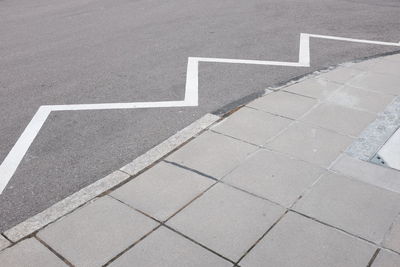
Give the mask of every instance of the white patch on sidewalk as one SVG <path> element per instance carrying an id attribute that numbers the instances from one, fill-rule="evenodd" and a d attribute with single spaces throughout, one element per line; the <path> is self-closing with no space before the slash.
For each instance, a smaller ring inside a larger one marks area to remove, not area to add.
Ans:
<path id="1" fill-rule="evenodd" d="M 379 160 L 383 161 L 386 166 L 399 170 L 400 170 L 400 129 L 398 129 L 392 136 L 383 146 L 378 152 L 376 157 L 379 157 Z"/>

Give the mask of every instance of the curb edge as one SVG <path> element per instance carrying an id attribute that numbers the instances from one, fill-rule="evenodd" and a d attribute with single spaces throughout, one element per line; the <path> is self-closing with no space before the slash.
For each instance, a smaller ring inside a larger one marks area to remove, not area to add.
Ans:
<path id="1" fill-rule="evenodd" d="M 58 202 L 41 212 L 33 216 L 13 227 L 7 230 L 2 233 L 7 239 L 15 243 L 31 235 L 51 223 L 70 213 L 96 197 L 108 191 L 129 181 L 168 154 L 172 152 L 219 120 L 219 116 L 208 113 L 195 121 L 166 140 L 151 149 L 131 162 L 101 179 L 87 186 Z"/>

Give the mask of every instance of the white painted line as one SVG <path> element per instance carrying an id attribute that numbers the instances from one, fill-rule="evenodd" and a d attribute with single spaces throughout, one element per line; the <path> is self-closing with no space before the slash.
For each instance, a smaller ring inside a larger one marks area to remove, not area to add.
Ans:
<path id="1" fill-rule="evenodd" d="M 0 166 L 0 195 L 17 168 L 19 164 L 43 125 L 51 111 L 51 109 L 44 107 L 40 107 L 24 131 Z"/>
<path id="2" fill-rule="evenodd" d="M 220 63 L 241 64 L 261 65 L 276 66 L 300 67 L 309 67 L 307 66 L 298 62 L 291 62 L 271 61 L 250 60 L 234 59 L 214 58 L 197 58 L 199 62 L 205 62 Z"/>
<path id="3" fill-rule="evenodd" d="M 86 187 L 57 203 L 40 213 L 32 217 L 12 228 L 4 232 L 4 235 L 12 241 L 16 242 L 42 228 L 72 211 L 101 194 L 123 182 L 131 176 L 135 175 L 166 155 L 171 152 L 190 139 L 209 127 L 221 117 L 207 113 L 206 115 L 194 122 L 177 133 L 120 169 Z"/>
<path id="4" fill-rule="evenodd" d="M 322 39 L 326 39 L 340 41 L 353 42 L 358 43 L 371 44 L 375 45 L 394 46 L 400 46 L 400 42 L 394 43 L 396 42 L 388 42 L 376 41 L 359 39 L 349 38 L 340 37 L 332 36 L 321 35 L 313 34 L 307 34 L 309 37 Z"/>
<path id="5" fill-rule="evenodd" d="M 300 36 L 299 53 L 299 63 L 306 66 L 310 66 L 310 54 L 309 35 L 307 34 L 303 34 L 303 32 Z"/>
<path id="6" fill-rule="evenodd" d="M 227 63 L 234 64 L 249 64 L 275 66 L 300 67 L 310 67 L 310 38 L 315 38 L 351 42 L 379 45 L 394 46 L 400 46 L 400 43 L 383 42 L 349 38 L 313 34 L 301 33 L 300 37 L 299 54 L 299 58 L 298 62 L 267 61 L 257 60 L 232 59 L 216 58 L 189 57 L 188 61 L 186 79 L 185 96 L 183 101 L 140 102 L 126 103 L 79 104 L 75 105 L 55 105 L 41 106 L 34 117 L 0 166 L 0 194 L 1 194 L 16 170 L 47 118 L 52 111 L 104 110 L 119 109 L 153 108 L 168 107 L 198 106 L 198 68 L 199 62 Z"/>
<path id="7" fill-rule="evenodd" d="M 185 102 L 193 106 L 197 106 L 198 104 L 198 59 L 196 58 L 189 57 L 188 60 L 186 79 L 185 96 Z"/>
<path id="8" fill-rule="evenodd" d="M 102 110 L 125 109 L 130 109 L 153 108 L 176 107 L 190 106 L 189 102 L 183 101 L 163 101 L 159 102 L 144 102 L 122 103 L 110 103 L 88 104 L 65 105 L 47 106 L 53 111 L 75 111 L 96 110 Z"/>

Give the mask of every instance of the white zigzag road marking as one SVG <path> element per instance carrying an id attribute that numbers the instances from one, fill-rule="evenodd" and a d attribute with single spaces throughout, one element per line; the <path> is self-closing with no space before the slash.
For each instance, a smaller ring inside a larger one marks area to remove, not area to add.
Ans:
<path id="1" fill-rule="evenodd" d="M 310 50 L 309 43 L 311 38 L 327 39 L 331 40 L 352 42 L 377 45 L 394 46 L 400 47 L 400 43 L 374 41 L 340 37 L 310 34 L 300 33 L 299 59 L 298 62 L 265 61 L 257 60 L 228 59 L 220 58 L 188 57 L 185 93 L 184 100 L 180 101 L 141 102 L 123 103 L 80 104 L 72 105 L 46 105 L 40 107 L 15 144 L 0 166 L 0 194 L 1 194 L 16 170 L 26 153 L 32 143 L 51 112 L 56 111 L 72 111 L 95 110 L 129 109 L 148 108 L 173 107 L 198 106 L 198 66 L 199 62 L 227 63 L 242 64 L 250 64 L 276 66 L 301 67 L 310 67 Z"/>

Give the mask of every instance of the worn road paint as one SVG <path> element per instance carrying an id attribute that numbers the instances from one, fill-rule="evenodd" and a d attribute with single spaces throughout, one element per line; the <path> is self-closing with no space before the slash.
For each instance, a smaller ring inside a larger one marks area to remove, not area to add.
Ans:
<path id="1" fill-rule="evenodd" d="M 18 167 L 23 158 L 51 112 L 56 111 L 72 111 L 95 110 L 129 109 L 148 108 L 173 107 L 183 107 L 198 106 L 198 68 L 199 62 L 227 63 L 240 64 L 250 64 L 274 66 L 303 67 L 310 67 L 310 45 L 309 47 L 310 38 L 315 38 L 377 45 L 394 46 L 400 46 L 400 43 L 384 42 L 349 38 L 321 35 L 301 33 L 300 35 L 299 58 L 298 62 L 267 61 L 255 60 L 232 59 L 216 58 L 188 57 L 185 93 L 184 100 L 180 101 L 139 102 L 125 103 L 78 104 L 76 105 L 45 105 L 40 107 L 0 166 L 0 194 L 1 194 Z"/>

